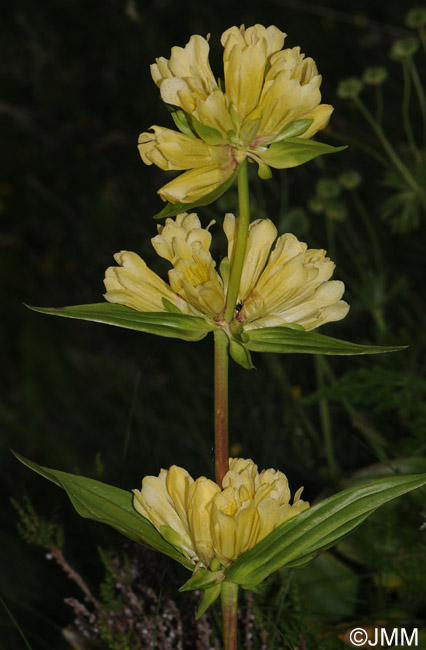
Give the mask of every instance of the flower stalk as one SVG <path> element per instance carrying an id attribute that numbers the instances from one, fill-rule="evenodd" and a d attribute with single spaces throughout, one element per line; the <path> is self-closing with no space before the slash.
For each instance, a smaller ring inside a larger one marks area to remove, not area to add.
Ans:
<path id="1" fill-rule="evenodd" d="M 227 336 L 223 330 L 216 330 L 214 337 L 215 342 L 214 381 L 214 411 L 215 445 L 214 451 L 215 461 L 215 478 L 218 485 L 222 488 L 222 480 L 229 468 L 228 403 L 228 367 L 229 363 L 228 342 Z M 238 228 L 233 258 L 231 262 L 231 266 L 224 320 L 228 323 L 233 320 L 240 284 L 247 243 L 250 220 L 249 191 L 247 162 L 246 158 L 242 164 L 238 177 L 238 193 L 239 211 Z"/>
<path id="2" fill-rule="evenodd" d="M 379 125 L 371 114 L 366 106 L 359 97 L 354 97 L 354 101 L 366 120 L 368 122 L 375 133 L 393 164 L 414 192 L 418 194 L 423 205 L 426 207 L 426 199 L 424 195 L 424 191 L 418 184 L 389 141 L 380 125 Z"/>
<path id="3" fill-rule="evenodd" d="M 222 615 L 223 627 L 223 643 L 224 650 L 237 650 L 237 614 L 238 592 L 238 585 L 228 582 L 224 582 L 221 592 Z"/>
<path id="4" fill-rule="evenodd" d="M 233 258 L 231 262 L 230 280 L 227 295 L 227 299 L 225 313 L 224 317 L 226 322 L 231 322 L 233 318 L 238 296 L 239 289 L 246 249 L 250 220 L 249 188 L 248 179 L 248 164 L 246 158 L 242 164 L 238 177 L 238 192 L 239 214 L 236 241 Z"/>
<path id="5" fill-rule="evenodd" d="M 223 330 L 216 330 L 214 334 L 214 427 L 215 431 L 214 446 L 215 470 L 215 479 L 217 484 L 222 488 L 222 480 L 229 468 L 228 408 L 228 367 L 229 363 L 228 346 L 228 340 L 227 336 Z"/>

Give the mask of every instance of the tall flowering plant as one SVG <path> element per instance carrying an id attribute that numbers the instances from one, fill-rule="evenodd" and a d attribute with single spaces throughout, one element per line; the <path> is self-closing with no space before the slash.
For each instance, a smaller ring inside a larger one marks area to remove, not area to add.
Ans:
<path id="1" fill-rule="evenodd" d="M 343 319 L 350 307 L 343 299 L 344 284 L 332 279 L 334 264 L 323 249 L 311 249 L 289 232 L 279 235 L 272 219 L 250 219 L 248 164 L 256 164 L 260 178 L 269 178 L 272 168 L 291 168 L 340 149 L 310 139 L 327 125 L 333 107 L 321 103 L 321 79 L 314 61 L 300 52 L 300 48 L 283 49 L 285 34 L 276 27 L 256 25 L 247 29 L 232 27 L 222 34 L 224 70 L 223 81 L 216 79 L 209 64 L 209 40 L 194 34 L 184 48 L 174 47 L 169 59 L 159 57 L 151 67 L 152 76 L 178 130 L 155 125 L 139 136 L 139 153 L 146 164 L 184 172 L 159 189 L 160 197 L 168 203 L 160 213 L 164 218 L 151 242 L 156 253 L 170 264 L 167 279 L 157 275 L 135 251 L 119 251 L 105 274 L 105 303 L 59 308 L 32 308 L 44 313 L 105 323 L 161 336 L 197 341 L 212 332 L 214 340 L 214 416 L 215 480 L 202 476 L 195 479 L 178 464 L 146 478 L 132 493 L 86 478 L 42 467 L 16 454 L 24 464 L 65 489 L 79 514 L 113 526 L 129 538 L 174 558 L 192 573 L 181 590 L 204 590 L 196 615 L 200 617 L 217 598 L 221 597 L 224 649 L 232 650 L 237 648 L 237 601 L 239 588 L 253 589 L 278 568 L 302 566 L 352 531 L 378 506 L 426 483 L 426 475 L 391 477 L 339 492 L 312 507 L 301 498 L 302 487 L 292 494 L 285 474 L 275 468 L 259 471 L 252 459 L 228 458 L 228 369 L 229 357 L 245 369 L 253 368 L 251 353 L 370 354 L 399 349 L 362 345 L 332 338 L 314 331 L 326 323 Z M 228 246 L 221 263 L 217 265 L 210 252 L 215 223 L 204 226 L 193 208 L 211 203 L 236 181 L 238 185 L 237 215 L 226 214 L 222 223 Z"/>

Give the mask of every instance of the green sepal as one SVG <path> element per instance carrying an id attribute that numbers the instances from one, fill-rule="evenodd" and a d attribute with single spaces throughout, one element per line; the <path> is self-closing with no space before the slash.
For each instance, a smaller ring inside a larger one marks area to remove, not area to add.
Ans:
<path id="1" fill-rule="evenodd" d="M 227 287 L 229 282 L 230 270 L 230 261 L 228 257 L 224 257 L 221 261 L 219 266 L 219 270 L 224 286 Z"/>
<path id="2" fill-rule="evenodd" d="M 240 120 L 236 110 L 232 102 L 230 102 L 228 110 L 234 127 L 235 127 L 235 136 L 240 129 Z"/>
<path id="3" fill-rule="evenodd" d="M 273 143 L 280 142 L 289 138 L 293 138 L 298 137 L 304 134 L 315 120 L 311 119 L 306 119 L 304 120 L 298 120 L 287 125 L 279 135 L 274 139 Z"/>
<path id="4" fill-rule="evenodd" d="M 162 299 L 162 303 L 165 309 L 170 313 L 182 314 L 183 312 L 177 306 L 167 299 L 163 297 Z"/>
<path id="5" fill-rule="evenodd" d="M 224 144 L 224 138 L 222 134 L 217 130 L 212 127 L 205 125 L 200 122 L 193 116 L 191 116 L 190 119 L 193 129 L 200 138 L 209 145 L 211 146 Z"/>
<path id="6" fill-rule="evenodd" d="M 202 318 L 178 313 L 158 312 L 140 312 L 125 306 L 106 302 L 85 305 L 81 305 L 58 308 L 44 308 L 27 305 L 30 309 L 45 314 L 103 323 L 156 335 L 171 338 L 177 338 L 188 341 L 199 341 L 216 328 L 215 324 Z"/>
<path id="7" fill-rule="evenodd" d="M 250 353 L 246 347 L 242 343 L 238 341 L 232 336 L 229 343 L 229 353 L 232 359 L 246 370 L 250 370 L 255 368 L 252 362 Z"/>
<path id="8" fill-rule="evenodd" d="M 244 333 L 244 343 L 248 350 L 258 352 L 323 354 L 330 355 L 349 355 L 374 354 L 397 351 L 404 349 L 408 346 L 384 346 L 362 345 L 330 337 L 314 332 L 293 327 L 287 326 L 268 327 L 249 330 Z"/>
<path id="9" fill-rule="evenodd" d="M 215 201 L 227 191 L 231 186 L 239 173 L 241 164 L 239 164 L 236 168 L 231 176 L 222 184 L 214 190 L 195 201 L 191 203 L 169 203 L 158 213 L 153 217 L 157 219 L 165 217 L 174 216 L 183 212 L 187 212 L 196 207 L 205 206 Z"/>
<path id="10" fill-rule="evenodd" d="M 272 172 L 270 167 L 264 163 L 263 163 L 260 159 L 255 161 L 258 163 L 258 175 L 261 179 L 266 180 L 270 179 L 272 176 Z"/>
<path id="11" fill-rule="evenodd" d="M 135 510 L 133 506 L 133 496 L 131 492 L 88 478 L 44 467 L 33 462 L 12 451 L 16 458 L 29 468 L 52 482 L 66 491 L 77 513 L 83 517 L 109 525 L 133 541 L 158 551 L 176 560 L 192 571 L 193 563 L 166 541 L 158 532 L 152 524 Z"/>
<path id="12" fill-rule="evenodd" d="M 222 584 L 220 583 L 216 585 L 205 590 L 203 596 L 197 610 L 195 619 L 198 620 L 218 598 L 221 592 Z"/>
<path id="13" fill-rule="evenodd" d="M 202 567 L 201 569 L 195 570 L 192 576 L 179 589 L 180 592 L 201 589 L 207 589 L 221 583 L 224 579 L 225 575 L 223 570 L 219 571 L 211 571 Z"/>
<path id="14" fill-rule="evenodd" d="M 180 552 L 179 550 L 182 546 L 183 542 L 181 536 L 173 529 L 169 526 L 165 524 L 162 524 L 159 531 L 161 535 L 166 541 Z"/>
<path id="15" fill-rule="evenodd" d="M 363 485 L 347 489 L 328 498 L 306 511 L 283 523 L 268 535 L 252 549 L 239 558 L 225 573 L 225 579 L 241 585 L 246 588 L 257 585 L 274 572 L 283 567 L 300 566 L 310 561 L 319 553 L 340 541 L 355 528 L 378 507 L 395 498 L 426 484 L 426 474 L 421 474 L 380 479 Z"/>
<path id="16" fill-rule="evenodd" d="M 274 168 L 283 169 L 295 167 L 303 164 L 321 155 L 335 153 L 342 151 L 347 148 L 346 146 L 336 147 L 322 143 L 307 139 L 293 137 L 295 138 L 288 138 L 282 142 L 273 143 L 264 153 L 258 154 L 261 159 L 268 165 Z"/>
<path id="17" fill-rule="evenodd" d="M 195 138 L 196 134 L 193 129 L 190 120 L 190 116 L 183 111 L 183 110 L 171 105 L 166 105 L 170 112 L 172 116 L 174 122 L 177 128 L 184 134 Z"/>
<path id="18" fill-rule="evenodd" d="M 252 142 L 254 139 L 259 129 L 261 122 L 261 116 L 253 119 L 248 120 L 244 120 L 244 122 L 240 130 L 240 138 L 242 142 Z M 260 111 L 256 109 L 256 113 L 259 115 Z"/>

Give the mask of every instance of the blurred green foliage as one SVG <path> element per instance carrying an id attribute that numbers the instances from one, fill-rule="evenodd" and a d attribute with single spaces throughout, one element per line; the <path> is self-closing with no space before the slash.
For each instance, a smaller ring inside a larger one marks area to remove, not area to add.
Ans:
<path id="1" fill-rule="evenodd" d="M 65 529 L 65 553 L 96 594 L 113 599 L 111 576 L 105 579 L 96 548 L 122 545 L 119 535 L 78 518 L 59 492 L 17 463 L 7 452 L 9 446 L 42 464 L 88 475 L 129 489 L 138 486 L 142 477 L 177 462 L 195 475 L 212 473 L 212 340 L 194 344 L 164 340 L 104 326 L 50 319 L 26 310 L 22 302 L 53 307 L 101 300 L 103 272 L 118 249 L 137 250 L 159 273 L 167 270 L 148 243 L 157 230 L 152 217 L 162 206 L 155 190 L 166 181 L 163 171 L 142 165 L 136 147 L 138 133 L 155 123 L 171 127 L 171 120 L 149 75 L 149 64 L 194 33 L 211 34 L 212 69 L 220 71 L 220 33 L 233 24 L 273 23 L 288 33 L 287 46 L 298 46 L 316 61 L 323 78 L 323 101 L 335 105 L 330 128 L 323 135 L 332 144 L 350 144 L 348 151 L 260 181 L 252 169 L 253 216 L 273 218 L 281 233 L 289 230 L 313 247 L 325 247 L 337 265 L 335 277 L 344 280 L 351 311 L 346 319 L 321 331 L 363 344 L 410 344 L 408 351 L 374 358 L 321 359 L 253 355 L 257 371 L 247 372 L 233 364 L 230 389 L 232 454 L 254 458 L 260 467 L 278 467 L 288 474 L 291 486 L 305 484 L 306 499 L 330 493 L 356 473 L 409 472 L 425 453 L 425 224 L 424 195 L 415 186 L 425 187 L 425 107 L 422 93 L 426 36 L 422 10 L 406 15 L 416 5 L 359 1 L 354 7 L 333 0 L 310 3 L 283 0 L 201 3 L 196 0 L 92 0 L 47 0 L 41 4 L 20 0 L 4 7 L 1 37 L 0 108 L 3 163 L 0 172 L 0 211 L 5 225 L 1 235 L 0 280 L 3 293 L 3 388 L 0 395 L 2 486 L 4 498 L 0 529 L 1 593 L 7 608 L 0 609 L 1 647 L 64 650 L 70 646 L 60 632 L 74 617 L 63 598 L 81 593 L 56 566 L 45 562 L 39 548 L 26 545 L 16 532 L 16 513 L 8 499 L 30 496 L 38 514 L 27 512 L 27 522 L 49 522 L 53 511 Z M 333 554 L 326 555 L 307 569 L 274 577 L 259 595 L 249 596 L 242 631 L 253 631 L 253 647 L 342 648 L 344 632 L 360 623 L 391 619 L 400 625 L 424 627 L 425 491 L 387 507 Z M 235 187 L 215 204 L 198 210 L 204 224 L 214 217 L 216 260 L 225 253 L 222 214 L 236 209 Z M 360 93 L 354 100 L 337 97 L 339 82 L 352 76 L 360 80 Z M 417 43 L 396 60 L 388 57 L 396 41 Z M 379 136 L 384 133 L 409 176 L 391 159 Z M 374 129 L 361 107 L 365 106 L 380 130 Z M 380 84 L 370 71 L 380 69 Z"/>

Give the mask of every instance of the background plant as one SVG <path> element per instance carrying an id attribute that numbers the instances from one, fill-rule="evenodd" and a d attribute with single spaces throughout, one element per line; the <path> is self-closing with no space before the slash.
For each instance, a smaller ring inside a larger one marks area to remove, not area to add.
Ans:
<path id="1" fill-rule="evenodd" d="M 160 172 L 143 168 L 133 147 L 142 124 L 152 123 L 158 110 L 158 98 L 134 91 L 149 84 L 148 64 L 176 40 L 177 10 L 171 4 L 95 3 L 79 13 L 65 3 L 48 5 L 41 13 L 23 1 L 8 12 L 4 42 L 2 122 L 7 162 L 0 187 L 5 217 L 13 227 L 3 239 L 2 276 L 8 308 L 2 324 L 7 330 L 8 385 L 2 400 L 3 446 L 12 445 L 49 466 L 70 467 L 132 488 L 154 466 L 166 466 L 177 459 L 192 472 L 208 473 L 211 460 L 204 433 L 210 426 L 211 399 L 209 345 L 203 342 L 193 346 L 149 339 L 135 351 L 135 335 L 23 315 L 20 302 L 36 298 L 46 304 L 98 301 L 104 269 L 116 247 L 141 249 L 152 233 L 151 215 L 159 205 L 153 188 L 161 185 Z M 420 209 L 413 233 L 394 233 L 382 216 L 385 204 L 402 190 L 382 185 L 385 170 L 377 158 L 354 146 L 337 161 L 320 161 L 291 174 L 279 173 L 256 192 L 256 214 L 273 217 L 281 232 L 291 230 L 314 245 L 324 245 L 324 228 L 328 228 L 328 248 L 346 285 L 352 316 L 338 327 L 343 339 L 379 343 L 410 342 L 411 346 L 403 355 L 364 361 L 333 360 L 314 368 L 312 359 L 282 362 L 270 356 L 256 360 L 257 376 L 233 367 L 231 379 L 233 453 L 255 457 L 261 466 L 284 466 L 291 480 L 305 482 L 306 493 L 315 494 L 327 482 L 331 492 L 336 481 L 376 462 L 405 471 L 423 471 L 418 457 L 424 454 L 423 374 L 424 364 L 424 289 L 424 217 Z M 324 75 L 323 96 L 336 107 L 332 127 L 346 142 L 362 140 L 381 157 L 375 133 L 368 131 L 362 114 L 346 100 L 339 103 L 334 94 L 339 80 L 352 74 L 361 77 L 372 62 L 389 70 L 383 86 L 383 122 L 400 157 L 420 173 L 421 164 L 413 162 L 401 116 L 402 65 L 387 58 L 394 41 L 418 33 L 404 24 L 405 5 L 372 10 L 360 2 L 358 15 L 338 14 L 333 4 L 296 10 L 286 5 L 265 5 L 261 14 L 248 2 L 245 17 L 227 3 L 223 19 L 194 3 L 187 3 L 181 41 L 194 32 L 219 34 L 228 24 L 275 22 L 316 59 Z M 70 594 L 69 582 L 41 560 L 40 551 L 17 545 L 13 509 L 4 508 L 2 596 L 34 647 L 65 647 L 56 622 L 68 623 L 71 615 L 57 594 Z M 421 615 L 421 601 L 408 607 L 424 549 L 420 532 L 418 551 L 406 560 L 413 563 L 397 593 L 370 578 L 377 568 L 377 556 L 360 565 L 347 558 L 342 561 L 361 576 L 354 610 L 342 617 L 380 619 L 385 610 L 403 603 L 410 621 Z M 336 179 L 355 168 L 363 180 L 355 189 L 376 236 L 383 266 L 379 273 L 372 240 L 352 190 L 343 187 L 328 217 L 304 218 L 319 177 Z M 81 569 L 96 587 L 103 569 L 91 566 L 100 533 L 96 526 L 82 528 L 68 509 L 67 541 Z M 3 476 L 6 495 L 37 491 L 43 498 L 45 516 L 58 504 L 56 493 L 7 459 Z M 414 514 L 421 509 L 410 499 L 404 510 L 389 517 L 378 530 L 387 530 L 399 558 L 410 544 L 403 532 L 421 524 Z M 283 601 L 295 625 L 295 639 L 318 614 L 306 600 L 313 587 L 287 591 Z M 235 197 L 229 196 L 201 212 L 206 220 L 235 206 Z M 21 640 L 5 611 L 3 643 L 19 647 Z M 411 117 L 415 132 L 421 134 L 421 115 L 412 86 Z M 360 96 L 374 115 L 376 88 L 367 86 Z M 170 411 L 155 405 L 154 395 L 167 393 Z M 321 468 L 317 460 L 318 442 L 328 440 Z M 317 630 L 320 636 L 333 619 L 326 611 Z M 267 597 L 256 611 L 270 621 Z M 370 544 L 362 535 L 357 543 L 364 558 Z M 40 604 L 38 584 L 50 583 Z M 168 435 L 177 422 L 185 436 Z M 114 533 L 101 532 L 114 544 L 120 543 Z M 263 405 L 258 403 L 258 384 L 264 387 Z M 198 387 L 190 411 L 183 407 Z M 333 50 L 346 54 L 335 58 L 328 45 L 333 38 Z M 172 365 L 172 374 L 164 372 L 165 362 Z M 94 290 L 94 278 L 99 276 L 99 291 Z M 268 435 L 259 442 L 260 427 Z"/>

